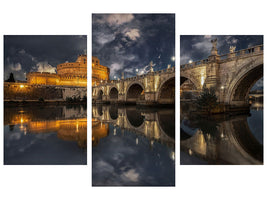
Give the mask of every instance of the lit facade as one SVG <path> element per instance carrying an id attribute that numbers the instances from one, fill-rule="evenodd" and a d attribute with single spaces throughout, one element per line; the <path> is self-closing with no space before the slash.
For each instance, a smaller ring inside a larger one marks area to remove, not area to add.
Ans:
<path id="1" fill-rule="evenodd" d="M 101 81 L 102 80 L 109 80 L 109 77 L 110 71 L 108 67 L 101 65 L 100 66 L 100 62 L 98 58 L 93 56 L 92 57 L 92 85 L 98 85 Z"/>
<path id="2" fill-rule="evenodd" d="M 70 63 L 64 63 L 57 65 L 57 73 L 39 72 L 31 72 L 27 74 L 27 83 L 31 85 L 54 85 L 69 86 L 73 86 L 86 87 L 87 85 L 87 56 L 85 55 L 81 55 L 77 58 L 76 62 Z"/>

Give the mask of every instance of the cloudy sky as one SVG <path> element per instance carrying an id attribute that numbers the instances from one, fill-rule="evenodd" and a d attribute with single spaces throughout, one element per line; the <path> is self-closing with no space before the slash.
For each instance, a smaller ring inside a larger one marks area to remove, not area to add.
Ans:
<path id="1" fill-rule="evenodd" d="M 11 72 L 14 74 L 15 80 L 25 81 L 26 73 L 38 71 L 39 72 L 47 72 L 56 73 L 56 66 L 61 63 L 68 62 L 75 62 L 78 55 L 86 53 L 87 47 L 87 36 L 36 36 L 18 36 L 14 35 L 12 36 L 4 36 L 4 79 L 7 80 Z"/>
<path id="2" fill-rule="evenodd" d="M 210 35 L 185 35 L 180 37 L 180 64 L 185 64 L 192 60 L 193 62 L 196 61 L 208 58 L 212 47 L 211 40 L 217 38 L 217 44 L 218 54 L 221 55 L 229 53 L 230 46 L 236 46 L 236 51 L 250 47 L 258 45 L 263 44 L 263 36 L 257 35 L 222 35 L 218 36 Z M 261 89 L 263 86 L 263 78 L 261 78 L 255 85 L 251 90 L 257 89 Z"/>
<path id="3" fill-rule="evenodd" d="M 138 73 L 147 73 L 149 61 L 153 61 L 155 65 L 153 70 L 158 70 L 167 68 L 168 64 L 175 65 L 175 61 L 171 59 L 175 54 L 175 14 L 93 14 L 92 19 L 93 22 L 92 27 L 92 54 L 100 59 L 100 64 L 101 64 L 110 68 L 110 78 L 114 80 L 114 76 L 121 77 L 121 73 L 124 72 L 126 77 L 134 76 Z"/>

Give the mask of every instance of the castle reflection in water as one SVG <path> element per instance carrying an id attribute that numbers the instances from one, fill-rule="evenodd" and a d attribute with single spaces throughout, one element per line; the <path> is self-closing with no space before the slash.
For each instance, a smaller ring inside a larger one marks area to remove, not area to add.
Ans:
<path id="1" fill-rule="evenodd" d="M 86 106 L 79 105 L 70 107 L 64 106 L 50 106 L 32 107 L 28 106 L 18 107 L 5 107 L 4 114 L 5 138 L 5 164 L 82 164 L 86 164 L 86 153 L 79 153 L 79 149 L 87 149 L 87 125 Z M 25 147 L 31 147 L 28 149 L 33 149 L 40 152 L 40 157 L 43 156 L 41 161 L 34 159 L 34 152 L 24 151 Z M 70 150 L 70 147 L 73 151 L 73 154 L 75 162 L 71 163 L 71 157 L 69 160 L 61 158 L 63 154 L 67 154 Z M 25 157 L 24 161 L 21 157 Z M 81 157 L 83 161 L 80 163 Z M 53 155 L 50 154 L 52 150 Z M 40 143 L 38 145 L 34 143 Z"/>

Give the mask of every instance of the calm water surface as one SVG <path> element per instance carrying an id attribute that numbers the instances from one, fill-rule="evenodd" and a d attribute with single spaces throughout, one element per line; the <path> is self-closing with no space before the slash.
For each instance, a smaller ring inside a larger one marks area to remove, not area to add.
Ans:
<path id="1" fill-rule="evenodd" d="M 263 164 L 263 103 L 256 103 L 251 106 L 250 115 L 225 116 L 219 115 L 212 119 L 206 119 L 202 117 L 190 116 L 187 114 L 190 109 L 186 104 L 181 104 L 181 138 L 180 142 L 181 148 L 181 155 L 180 160 L 181 164 L 231 164 L 238 165 L 259 164 Z"/>
<path id="2" fill-rule="evenodd" d="M 39 164 L 87 164 L 87 153 L 86 149 L 87 145 L 87 129 L 86 106 L 79 106 L 45 106 L 39 107 L 35 106 L 11 107 L 5 107 L 4 112 L 4 164 L 20 164 L 18 165 Z"/>
<path id="3" fill-rule="evenodd" d="M 107 106 L 93 106 L 92 113 L 92 141 L 93 145 L 92 154 L 92 182 L 94 186 L 175 186 L 175 141 L 174 137 L 175 133 L 175 129 L 174 108 L 168 109 L 140 109 L 136 107 L 129 106 L 125 107 Z"/>

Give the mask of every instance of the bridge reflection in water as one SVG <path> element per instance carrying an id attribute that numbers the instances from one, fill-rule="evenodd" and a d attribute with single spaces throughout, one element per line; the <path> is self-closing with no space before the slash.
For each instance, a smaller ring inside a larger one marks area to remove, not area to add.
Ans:
<path id="1" fill-rule="evenodd" d="M 235 164 L 239 165 L 254 164 L 263 164 L 263 126 L 262 122 L 263 116 L 263 108 L 258 106 L 263 104 L 256 103 L 251 108 L 251 115 L 240 115 L 228 117 L 224 116 L 216 117 L 218 119 L 210 120 L 187 115 L 187 112 L 189 108 L 186 104 L 181 104 L 181 138 L 180 142 L 181 150 L 181 164 Z"/>
<path id="2" fill-rule="evenodd" d="M 86 164 L 87 131 L 87 126 L 86 109 L 79 106 L 67 108 L 66 106 L 46 106 L 41 108 L 39 107 L 5 107 L 5 118 L 4 122 L 5 128 L 5 164 Z"/>
<path id="3" fill-rule="evenodd" d="M 175 148 L 175 140 L 174 136 L 175 130 L 175 121 L 174 114 L 175 110 L 173 108 L 163 109 L 144 109 L 140 110 L 135 106 L 109 106 L 98 105 L 92 107 L 92 127 L 93 159 L 93 185 L 134 185 L 138 186 L 145 185 L 165 185 L 174 186 L 175 178 L 174 172 Z"/>

